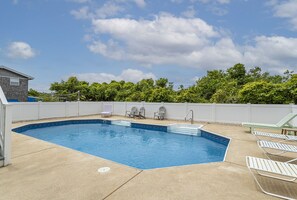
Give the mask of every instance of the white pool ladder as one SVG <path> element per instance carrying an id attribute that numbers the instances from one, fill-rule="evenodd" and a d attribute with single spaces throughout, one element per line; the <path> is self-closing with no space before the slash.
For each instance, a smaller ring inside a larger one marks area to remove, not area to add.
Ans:
<path id="1" fill-rule="evenodd" d="M 193 124 L 193 120 L 194 116 L 193 110 L 189 110 L 189 111 L 186 116 L 185 119 L 185 121 L 189 120 L 191 123 L 192 124 Z M 190 113 L 191 115 L 191 117 L 187 119 L 187 118 Z"/>

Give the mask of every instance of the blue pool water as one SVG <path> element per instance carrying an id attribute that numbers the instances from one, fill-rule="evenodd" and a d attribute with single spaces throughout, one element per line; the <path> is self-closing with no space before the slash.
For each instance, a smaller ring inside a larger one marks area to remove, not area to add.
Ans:
<path id="1" fill-rule="evenodd" d="M 227 146 L 226 144 L 221 144 L 203 137 L 191 136 L 168 133 L 163 131 L 148 130 L 144 129 L 127 127 L 100 123 L 82 123 L 58 125 L 48 127 L 17 129 L 14 131 L 30 136 L 53 143 L 74 149 L 83 152 L 97 156 L 140 169 L 149 169 L 192 164 L 222 161 L 224 157 Z"/>

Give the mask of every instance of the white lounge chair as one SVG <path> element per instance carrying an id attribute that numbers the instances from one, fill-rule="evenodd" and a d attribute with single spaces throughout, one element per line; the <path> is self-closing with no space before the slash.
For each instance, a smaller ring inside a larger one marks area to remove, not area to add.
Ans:
<path id="1" fill-rule="evenodd" d="M 249 127 L 251 132 L 253 132 L 255 128 L 266 128 L 277 129 L 281 129 L 286 127 L 290 127 L 290 128 L 294 127 L 289 123 L 296 117 L 297 117 L 297 113 L 290 113 L 287 115 L 278 122 L 279 123 L 273 124 L 269 124 L 255 123 L 243 122 L 242 125 L 244 127 Z"/>
<path id="2" fill-rule="evenodd" d="M 112 105 L 103 105 L 103 111 L 101 112 L 100 113 L 102 117 L 108 117 L 112 116 Z"/>
<path id="3" fill-rule="evenodd" d="M 286 135 L 274 133 L 271 133 L 259 131 L 254 131 L 252 132 L 254 136 L 255 136 L 260 140 L 262 139 L 259 137 L 267 137 L 275 139 L 285 140 L 292 141 L 297 141 L 297 136 L 290 135 Z"/>
<path id="4" fill-rule="evenodd" d="M 293 199 L 287 196 L 281 195 L 264 190 L 254 173 L 255 172 L 260 175 L 263 176 L 276 179 L 293 182 L 297 180 L 297 165 L 288 163 L 286 162 L 280 162 L 267 159 L 259 158 L 248 156 L 246 158 L 246 162 L 247 166 L 255 180 L 258 185 L 263 192 L 270 195 L 275 196 L 280 198 L 291 199 Z"/>
<path id="5" fill-rule="evenodd" d="M 281 155 L 287 153 L 297 153 L 297 146 L 293 145 L 276 142 L 261 140 L 260 140 L 257 142 L 259 147 L 264 151 L 268 158 L 269 158 L 270 153 L 272 155 Z M 296 160 L 297 160 L 297 158 L 295 158 L 288 161 L 286 162 L 292 162 Z"/>

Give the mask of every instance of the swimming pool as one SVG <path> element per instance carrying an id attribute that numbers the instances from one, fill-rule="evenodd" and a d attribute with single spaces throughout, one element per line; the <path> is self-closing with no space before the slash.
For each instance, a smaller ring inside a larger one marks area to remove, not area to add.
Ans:
<path id="1" fill-rule="evenodd" d="M 129 126 L 112 125 L 110 120 L 71 120 L 65 121 L 36 124 L 32 124 L 13 129 L 13 131 L 63 146 L 130 166 L 141 169 L 149 169 L 183 165 L 223 161 L 229 140 L 229 139 L 201 130 L 201 137 L 179 134 L 167 133 L 167 126 L 152 125 L 133 123 Z"/>

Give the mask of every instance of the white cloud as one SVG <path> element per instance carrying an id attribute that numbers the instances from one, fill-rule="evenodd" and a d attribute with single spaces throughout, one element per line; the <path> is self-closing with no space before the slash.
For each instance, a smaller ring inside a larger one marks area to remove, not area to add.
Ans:
<path id="1" fill-rule="evenodd" d="M 182 12 L 181 15 L 185 17 L 191 18 L 195 17 L 196 13 L 195 8 L 194 10 L 194 6 L 189 6 L 186 11 Z"/>
<path id="2" fill-rule="evenodd" d="M 156 76 L 152 73 L 145 73 L 139 70 L 133 69 L 126 69 L 125 71 L 124 69 L 120 75 L 109 74 L 107 73 L 90 73 L 74 74 L 70 75 L 72 76 L 76 76 L 79 80 L 83 80 L 91 83 L 96 82 L 103 83 L 101 82 L 106 82 L 108 83 L 112 81 L 113 80 L 119 81 L 123 80 L 133 82 L 137 82 L 143 79 L 150 79 L 148 78 L 156 79 Z"/>
<path id="3" fill-rule="evenodd" d="M 134 0 L 134 1 L 138 7 L 143 8 L 147 5 L 146 4 L 145 0 Z"/>
<path id="4" fill-rule="evenodd" d="M 183 2 L 183 0 L 171 0 L 172 3 L 176 3 L 179 4 Z"/>
<path id="5" fill-rule="evenodd" d="M 296 50 L 297 42 L 297 38 L 288 38 L 280 36 L 274 36 L 270 37 L 264 36 L 259 36 L 255 38 L 255 43 L 253 46 L 249 45 L 244 48 L 244 55 L 243 62 L 252 65 L 257 65 L 269 67 L 270 70 L 279 71 L 284 72 L 283 68 L 292 67 L 290 68 L 296 67 L 297 49 Z"/>
<path id="6" fill-rule="evenodd" d="M 228 4 L 232 1 L 230 0 L 189 0 L 194 3 L 194 2 L 198 2 L 197 1 L 201 3 L 206 3 L 204 4 L 209 3 L 215 3 L 224 4 Z"/>
<path id="7" fill-rule="evenodd" d="M 279 67 L 286 67 L 291 68 L 296 67 L 297 47 L 297 38 L 288 38 L 280 36 L 257 36 L 252 43 L 248 45 L 242 46 L 235 44 L 231 38 L 225 34 L 216 30 L 204 21 L 198 18 L 179 18 L 168 14 L 157 16 L 152 20 L 138 20 L 121 18 L 103 19 L 93 20 L 93 26 L 94 34 L 100 37 L 102 34 L 107 35 L 111 38 L 106 41 L 93 39 L 88 47 L 91 52 L 96 53 L 115 60 L 130 60 L 145 66 L 156 65 L 176 65 L 184 67 L 207 68 L 226 68 L 232 66 L 236 63 L 241 62 L 251 67 L 256 66 L 260 66 L 264 69 L 280 70 Z"/>
<path id="8" fill-rule="evenodd" d="M 91 13 L 88 6 L 84 6 L 77 10 L 72 10 L 70 13 L 77 19 L 92 19 L 94 16 L 95 15 Z"/>
<path id="9" fill-rule="evenodd" d="M 132 3 L 141 8 L 145 8 L 146 4 L 145 0 L 113 0 L 107 1 L 98 7 L 98 6 L 90 1 L 80 0 L 70 0 L 76 2 L 83 3 L 90 2 L 89 4 L 85 4 L 88 6 L 84 6 L 76 10 L 73 10 L 69 12 L 77 19 L 88 19 L 103 18 L 113 17 L 126 11 L 127 4 Z"/>
<path id="10" fill-rule="evenodd" d="M 285 1 L 270 1 L 270 5 L 273 6 L 274 10 L 274 15 L 277 17 L 283 18 L 287 18 L 292 26 L 293 31 L 294 30 L 297 30 L 297 1 L 295 0 L 287 0 Z"/>
<path id="11" fill-rule="evenodd" d="M 67 0 L 69 1 L 77 3 L 87 3 L 91 1 L 89 0 Z"/>
<path id="12" fill-rule="evenodd" d="M 112 2 L 109 2 L 105 3 L 102 7 L 98 8 L 95 12 L 96 17 L 103 18 L 109 17 L 110 16 L 114 16 L 123 11 L 124 9 L 124 7 L 118 4 L 116 4 L 111 1 Z"/>
<path id="13" fill-rule="evenodd" d="M 10 43 L 8 47 L 7 48 L 7 55 L 12 58 L 17 58 L 28 59 L 34 57 L 36 54 L 34 50 L 32 49 L 30 45 L 24 42 L 23 42 L 17 41 L 19 42 L 14 42 Z"/>
<path id="14" fill-rule="evenodd" d="M 235 59 L 240 58 L 240 54 L 237 50 L 231 39 L 221 37 L 219 33 L 211 26 L 202 20 L 197 18 L 193 19 L 179 18 L 168 15 L 162 15 L 151 21 L 147 20 L 117 19 L 119 18 L 107 19 L 93 20 L 93 26 L 95 34 L 108 34 L 112 39 L 105 42 L 97 40 L 89 45 L 90 52 L 91 51 L 113 59 L 120 60 L 132 60 L 144 65 L 153 64 L 177 64 L 183 66 L 190 66 L 195 67 L 210 66 L 214 64 L 231 63 Z M 212 40 L 218 40 L 215 42 Z"/>

